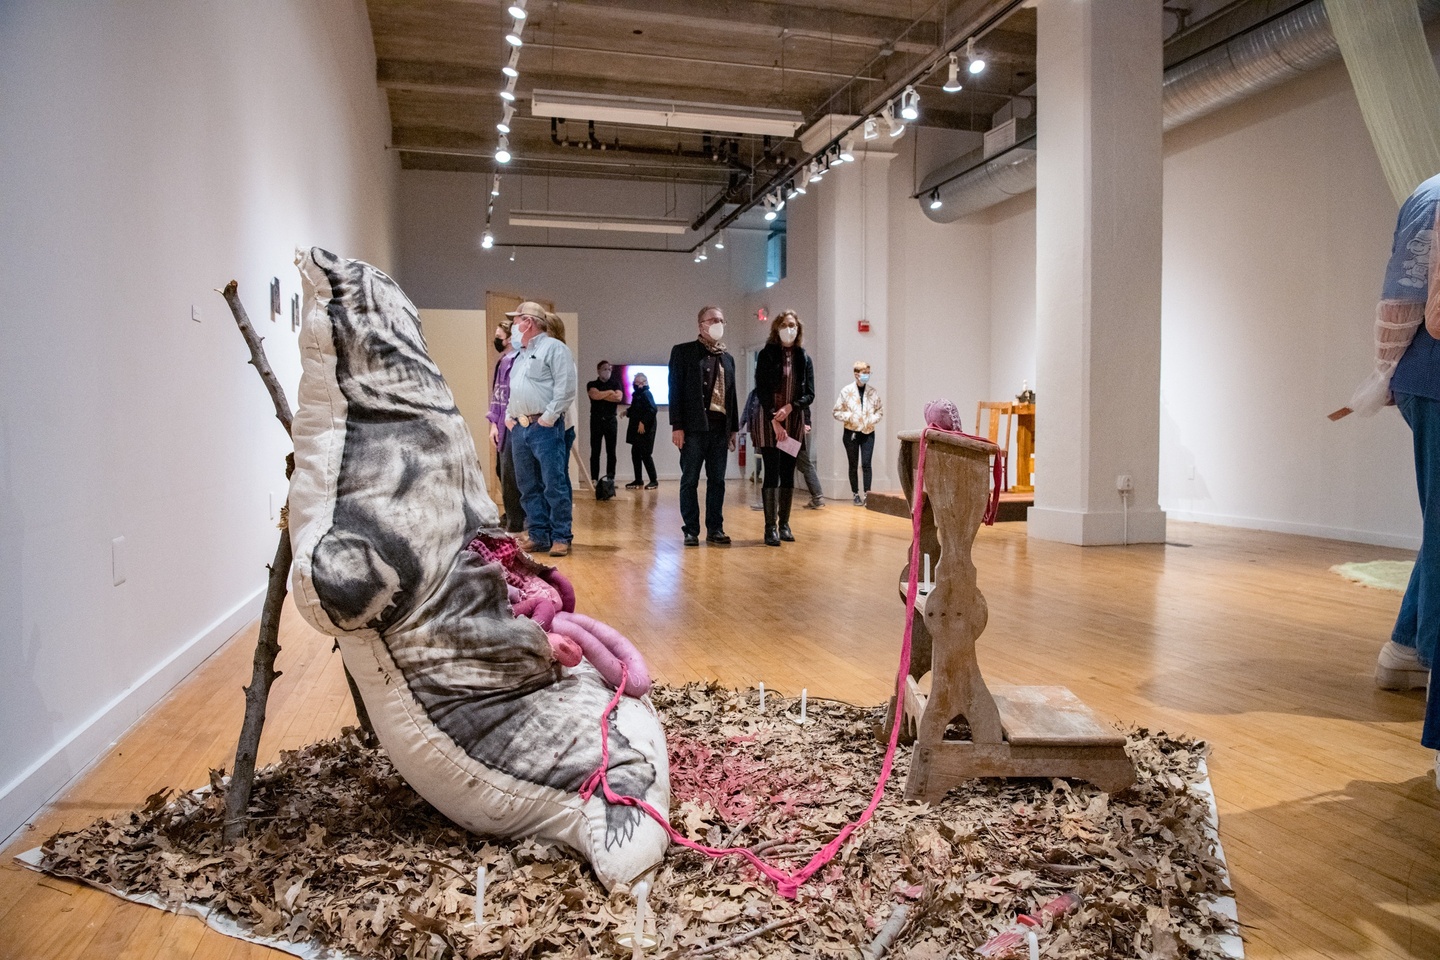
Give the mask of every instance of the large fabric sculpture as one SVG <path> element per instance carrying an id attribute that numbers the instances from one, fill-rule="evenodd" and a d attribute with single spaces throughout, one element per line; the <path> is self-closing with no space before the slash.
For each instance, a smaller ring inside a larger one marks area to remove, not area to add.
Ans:
<path id="1" fill-rule="evenodd" d="M 303 369 L 293 430 L 296 459 L 289 500 L 289 527 L 295 556 L 291 585 L 299 612 L 316 630 L 335 636 L 381 742 L 405 780 L 446 816 L 475 833 L 557 839 L 587 857 L 605 885 L 633 881 L 661 859 L 668 839 L 662 827 L 633 806 L 608 805 L 598 793 L 586 800 L 578 792 L 601 763 L 600 717 L 615 692 L 588 662 L 570 668 L 558 662 L 544 626 L 513 613 L 504 569 L 492 558 L 467 547 L 480 534 L 505 539 L 476 459 L 470 434 L 438 369 L 427 353 L 417 312 L 395 282 L 377 269 L 315 248 L 299 256 L 306 305 L 300 339 Z M 610 722 L 608 779 L 614 791 L 668 809 L 668 769 L 662 728 L 647 698 L 623 697 Z"/>

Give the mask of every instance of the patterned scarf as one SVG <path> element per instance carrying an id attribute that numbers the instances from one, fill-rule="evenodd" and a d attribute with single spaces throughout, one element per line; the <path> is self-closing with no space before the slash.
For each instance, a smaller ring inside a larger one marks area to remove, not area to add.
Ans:
<path id="1" fill-rule="evenodd" d="M 702 336 L 697 338 L 709 353 L 704 360 L 706 381 L 709 386 L 709 397 L 708 412 L 726 414 L 727 410 L 725 402 L 726 390 L 725 372 L 720 356 L 727 351 L 723 342 L 709 343 Z"/>

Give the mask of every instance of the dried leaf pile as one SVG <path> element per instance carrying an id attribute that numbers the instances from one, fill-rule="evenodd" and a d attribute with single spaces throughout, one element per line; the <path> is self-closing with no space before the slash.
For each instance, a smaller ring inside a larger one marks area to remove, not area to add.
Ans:
<path id="1" fill-rule="evenodd" d="M 909 751 L 901 747 L 894 777 L 876 817 L 790 902 L 738 858 L 717 861 L 673 847 L 650 893 L 657 957 L 858 958 L 903 903 L 907 912 L 885 955 L 920 960 L 966 957 L 1016 916 L 1067 890 L 1080 890 L 1086 903 L 1042 934 L 1043 957 L 1213 958 L 1223 956 L 1217 938 L 1234 924 L 1211 910 L 1212 899 L 1229 892 L 1205 825 L 1207 800 L 1190 790 L 1206 746 L 1183 738 L 1133 730 L 1127 745 L 1140 777 L 1135 789 L 1113 798 L 1083 783 L 1050 779 L 971 781 L 934 807 L 902 800 Z M 229 849 L 220 842 L 223 780 L 215 773 L 210 790 L 152 796 L 142 810 L 53 837 L 43 846 L 47 870 L 134 893 L 154 892 L 170 903 L 199 902 L 230 914 L 262 935 L 319 942 L 351 955 L 383 958 L 628 956 L 614 938 L 633 924 L 634 903 L 624 890 L 607 894 L 584 863 L 556 844 L 477 838 L 453 826 L 408 787 L 380 751 L 347 734 L 291 753 L 256 777 L 250 837 Z M 872 733 L 882 711 L 812 699 L 807 726 L 794 725 L 795 703 L 772 695 L 762 716 L 753 694 L 693 685 L 653 693 L 666 724 L 672 759 L 672 820 L 687 836 L 714 845 L 750 846 L 772 863 L 796 870 L 869 802 L 884 751 Z M 476 867 L 488 871 L 484 924 L 473 924 Z"/>

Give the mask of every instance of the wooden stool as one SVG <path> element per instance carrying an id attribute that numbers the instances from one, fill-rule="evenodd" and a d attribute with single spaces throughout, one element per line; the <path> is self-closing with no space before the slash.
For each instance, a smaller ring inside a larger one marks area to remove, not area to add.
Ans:
<path id="1" fill-rule="evenodd" d="M 952 787 L 971 777 L 1069 777 L 1086 780 L 1113 794 L 1134 783 L 1134 769 L 1124 750 L 1125 739 L 1065 688 L 1056 686 L 997 687 L 992 694 L 979 670 L 974 644 L 989 620 L 986 602 L 977 585 L 971 550 L 987 504 L 990 458 L 999 452 L 994 445 L 929 429 L 924 492 L 914 489 L 921 432 L 901 432 L 900 475 L 912 508 L 917 495 L 923 497 L 921 552 L 936 558 L 933 589 L 917 598 L 914 616 L 910 676 L 906 678 L 902 732 L 914 731 L 914 752 L 906 790 L 907 798 L 936 802 Z M 971 740 L 945 740 L 946 729 L 960 716 L 969 723 Z M 915 684 L 927 671 L 933 674 L 928 698 Z M 905 595 L 909 565 L 901 574 L 901 596 Z"/>

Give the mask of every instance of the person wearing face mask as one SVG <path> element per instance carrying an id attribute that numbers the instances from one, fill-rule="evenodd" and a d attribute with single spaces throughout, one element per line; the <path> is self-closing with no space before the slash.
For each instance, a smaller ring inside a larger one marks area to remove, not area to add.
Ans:
<path id="1" fill-rule="evenodd" d="M 505 413 L 515 470 L 526 516 L 528 537 L 520 546 L 529 553 L 547 551 L 551 557 L 568 556 L 571 550 L 573 501 L 567 465 L 564 415 L 575 400 L 577 375 L 574 359 L 563 342 L 546 334 L 543 324 L 546 312 L 540 304 L 526 301 L 513 312 L 512 342 L 520 340 L 511 370 L 510 397 Z"/>
<path id="2" fill-rule="evenodd" d="M 496 351 L 501 354 L 495 366 L 490 404 L 487 416 L 490 440 L 497 454 L 496 467 L 501 489 L 504 512 L 501 521 L 508 533 L 517 534 L 523 532 L 525 517 L 518 486 L 515 479 L 512 451 L 507 441 L 509 432 L 505 424 L 505 411 L 509 401 L 511 368 L 515 357 L 515 350 L 511 342 L 513 321 L 507 315 L 496 328 L 493 341 Z"/>
<path id="3" fill-rule="evenodd" d="M 587 383 L 587 395 L 590 400 L 590 469 L 592 477 L 598 479 L 602 477 L 613 484 L 616 464 L 617 410 L 623 399 L 622 385 L 614 376 L 613 365 L 608 361 L 601 360 L 597 367 L 597 378 Z M 606 452 L 606 470 L 604 474 L 600 474 L 600 459 L 602 444 Z"/>
<path id="4" fill-rule="evenodd" d="M 724 483 L 729 451 L 735 450 L 739 416 L 735 387 L 734 361 L 723 343 L 724 315 L 719 307 L 705 306 L 697 316 L 698 334 L 696 339 L 674 346 L 669 359 L 669 415 L 673 442 L 680 451 L 681 469 L 680 503 L 685 546 L 699 546 L 700 515 L 698 491 L 700 473 L 703 468 L 706 476 L 705 522 L 707 542 L 725 546 L 732 541 L 723 528 Z"/>
<path id="5" fill-rule="evenodd" d="M 864 506 L 871 487 L 872 477 L 871 462 L 874 444 L 874 431 L 884 414 L 878 390 L 870 384 L 870 365 L 864 361 L 858 361 L 853 365 L 854 383 L 848 384 L 842 389 L 832 411 L 834 418 L 844 426 L 843 443 L 848 459 L 850 484 L 855 505 Z M 857 463 L 863 464 L 863 492 L 857 472 Z"/>
<path id="6" fill-rule="evenodd" d="M 637 373 L 632 381 L 632 393 L 631 402 L 624 414 L 628 421 L 626 441 L 631 447 L 631 455 L 635 478 L 634 482 L 627 484 L 626 489 L 637 489 L 642 488 L 642 466 L 648 475 L 649 482 L 643 484 L 645 490 L 658 488 L 658 478 L 653 456 L 657 418 L 657 408 L 648 386 L 648 379 L 644 373 Z"/>
<path id="7" fill-rule="evenodd" d="M 804 438 L 805 412 L 814 399 L 814 377 L 812 361 L 803 349 L 803 327 L 795 311 L 787 310 L 777 315 L 772 322 L 769 336 L 756 361 L 755 388 L 760 405 L 760 452 L 764 467 L 762 494 L 765 523 L 765 544 L 772 546 L 795 539 L 789 525 L 793 493 L 796 459 Z"/>

